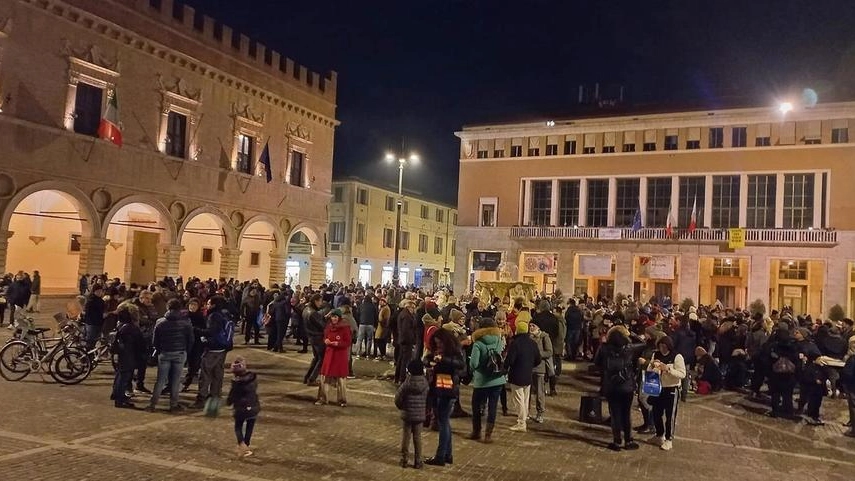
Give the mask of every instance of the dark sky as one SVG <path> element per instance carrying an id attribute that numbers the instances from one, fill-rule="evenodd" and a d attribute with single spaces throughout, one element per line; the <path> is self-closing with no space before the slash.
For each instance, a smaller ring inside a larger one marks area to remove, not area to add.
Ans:
<path id="1" fill-rule="evenodd" d="M 318 72 L 339 71 L 338 116 L 342 123 L 336 132 L 335 176 L 354 175 L 381 182 L 396 183 L 396 169 L 381 160 L 389 148 L 418 151 L 423 162 L 405 172 L 405 186 L 441 201 L 457 204 L 458 141 L 452 133 L 469 123 L 543 119 L 571 112 L 579 83 L 620 83 L 626 86 L 634 104 L 726 106 L 736 104 L 764 105 L 809 86 L 818 92 L 820 101 L 835 97 L 855 98 L 855 0 L 587 0 L 332 0 L 190 0 L 186 2 Z"/>

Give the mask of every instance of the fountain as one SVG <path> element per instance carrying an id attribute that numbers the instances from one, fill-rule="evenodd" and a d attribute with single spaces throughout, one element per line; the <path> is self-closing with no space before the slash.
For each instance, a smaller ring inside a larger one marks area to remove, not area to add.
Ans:
<path id="1" fill-rule="evenodd" d="M 519 278 L 519 269 L 514 263 L 506 262 L 499 263 L 497 270 L 499 281 L 476 280 L 475 285 L 475 293 L 480 299 L 487 300 L 497 297 L 502 300 L 507 295 L 512 301 L 517 298 L 522 298 L 529 302 L 536 297 L 537 289 L 536 285 L 532 283 L 515 280 Z"/>

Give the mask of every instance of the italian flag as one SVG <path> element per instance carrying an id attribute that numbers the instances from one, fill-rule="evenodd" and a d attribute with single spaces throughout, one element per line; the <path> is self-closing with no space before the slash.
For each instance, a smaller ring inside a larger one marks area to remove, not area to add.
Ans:
<path id="1" fill-rule="evenodd" d="M 690 221 L 688 229 L 689 233 L 693 233 L 696 229 L 697 223 L 696 196 L 695 196 L 692 209 Z"/>
<path id="2" fill-rule="evenodd" d="M 98 128 L 98 135 L 100 139 L 108 140 L 118 146 L 122 147 L 122 133 L 119 124 L 117 97 L 114 89 L 108 95 L 108 102 Z"/>

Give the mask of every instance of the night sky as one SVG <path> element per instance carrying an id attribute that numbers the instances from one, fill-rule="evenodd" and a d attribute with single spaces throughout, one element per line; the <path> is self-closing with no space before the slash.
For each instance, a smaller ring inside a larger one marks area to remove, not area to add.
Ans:
<path id="1" fill-rule="evenodd" d="M 442 202 L 457 204 L 458 142 L 452 133 L 467 124 L 557 118 L 579 112 L 574 103 L 579 83 L 625 84 L 634 108 L 649 110 L 651 105 L 716 107 L 771 104 L 779 98 L 794 96 L 809 86 L 818 92 L 820 101 L 836 98 L 855 99 L 855 0 L 661 0 L 525 0 L 345 0 L 324 2 L 317 0 L 190 0 L 186 2 L 313 70 L 339 72 L 338 116 L 342 123 L 336 132 L 335 176 L 354 175 L 394 186 L 397 170 L 382 160 L 388 149 L 418 151 L 423 162 L 405 172 L 405 186 Z"/>

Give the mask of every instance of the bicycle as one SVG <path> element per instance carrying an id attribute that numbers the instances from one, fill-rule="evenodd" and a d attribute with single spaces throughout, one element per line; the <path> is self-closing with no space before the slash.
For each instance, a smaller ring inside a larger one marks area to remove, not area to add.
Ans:
<path id="1" fill-rule="evenodd" d="M 42 371 L 48 374 L 59 383 L 69 385 L 78 384 L 88 377 L 92 370 L 91 361 L 87 352 L 83 349 L 72 344 L 71 339 L 74 335 L 74 326 L 62 326 L 60 337 L 47 338 L 43 336 L 51 329 L 45 328 L 26 329 L 27 340 L 14 340 L 6 344 L 0 351 L 0 376 L 9 381 L 19 381 L 27 377 L 30 373 Z"/>

